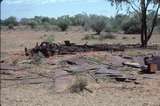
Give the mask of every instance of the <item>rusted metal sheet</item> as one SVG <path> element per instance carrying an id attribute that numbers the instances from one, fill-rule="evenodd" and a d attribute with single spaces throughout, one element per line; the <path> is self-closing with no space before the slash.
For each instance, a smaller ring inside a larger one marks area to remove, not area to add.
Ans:
<path id="1" fill-rule="evenodd" d="M 157 64 L 156 64 L 150 63 L 152 64 L 148 64 L 148 71 L 147 69 L 148 73 L 157 73 L 155 72 L 159 69 L 157 69 Z"/>
<path id="2" fill-rule="evenodd" d="M 145 60 L 144 60 L 146 65 L 148 65 L 148 69 L 150 67 L 150 68 L 155 67 L 153 68 L 157 67 L 157 70 L 160 71 L 160 56 L 154 56 L 152 57 L 146 57 Z M 151 65 L 152 66 L 150 66 L 150 65 Z M 154 68 L 154 70 L 155 70 L 155 69 Z"/>
<path id="3" fill-rule="evenodd" d="M 160 56 L 154 56 L 152 59 L 152 63 L 157 64 L 157 67 L 160 72 Z"/>

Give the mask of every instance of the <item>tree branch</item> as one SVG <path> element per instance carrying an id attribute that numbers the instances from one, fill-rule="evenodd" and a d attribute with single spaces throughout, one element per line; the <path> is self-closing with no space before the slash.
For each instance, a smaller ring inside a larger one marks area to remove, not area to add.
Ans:
<path id="1" fill-rule="evenodd" d="M 145 8 L 147 9 L 151 1 L 152 0 L 147 0 L 146 7 Z"/>
<path id="2" fill-rule="evenodd" d="M 135 4 L 134 0 L 132 2 L 135 7 L 139 9 L 137 10 L 140 10 L 140 6 L 137 6 L 137 4 Z"/>
<path id="3" fill-rule="evenodd" d="M 130 5 L 135 12 L 139 13 L 140 8 L 137 7 L 134 3 L 135 2 L 128 1 L 127 3 Z M 138 8 L 138 9 L 137 10 L 137 8 Z"/>
<path id="4" fill-rule="evenodd" d="M 158 14 L 159 8 L 160 8 L 160 4 L 158 4 L 158 6 L 153 19 L 152 22 L 151 30 L 150 31 L 148 35 L 148 40 L 147 38 L 148 42 L 151 37 L 154 29 L 154 27 L 155 27 Z"/>
<path id="5" fill-rule="evenodd" d="M 139 12 L 130 2 L 130 5 L 134 11 L 136 11 L 138 14 Z"/>

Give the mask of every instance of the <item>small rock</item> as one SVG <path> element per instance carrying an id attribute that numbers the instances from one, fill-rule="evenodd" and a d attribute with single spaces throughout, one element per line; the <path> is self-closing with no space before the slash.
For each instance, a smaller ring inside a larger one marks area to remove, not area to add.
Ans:
<path id="1" fill-rule="evenodd" d="M 133 83 L 137 85 L 141 83 L 139 81 L 135 81 L 135 82 Z"/>
<path id="2" fill-rule="evenodd" d="M 115 78 L 116 80 L 117 81 L 123 82 L 127 79 L 125 77 L 117 77 Z"/>

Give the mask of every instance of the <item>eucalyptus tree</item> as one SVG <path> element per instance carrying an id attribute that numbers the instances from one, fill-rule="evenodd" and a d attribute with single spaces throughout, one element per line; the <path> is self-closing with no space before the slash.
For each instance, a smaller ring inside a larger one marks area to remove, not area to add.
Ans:
<path id="1" fill-rule="evenodd" d="M 134 11 L 138 13 L 139 15 L 138 14 L 141 24 L 141 46 L 143 47 L 147 47 L 148 42 L 153 34 L 152 35 L 155 25 L 156 27 L 157 16 L 158 18 L 160 5 L 160 0 L 108 0 L 106 1 L 110 1 L 112 5 L 116 5 L 116 7 L 119 11 L 119 9 L 123 9 L 123 7 L 127 7 L 127 10 L 130 11 Z M 150 25 L 148 24 L 147 23 L 147 15 L 150 11 L 154 11 L 153 12 L 152 20 Z"/>

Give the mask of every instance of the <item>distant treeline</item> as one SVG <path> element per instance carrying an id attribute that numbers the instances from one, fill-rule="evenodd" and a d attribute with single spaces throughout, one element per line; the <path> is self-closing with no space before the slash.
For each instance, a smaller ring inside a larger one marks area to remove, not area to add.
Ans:
<path id="1" fill-rule="evenodd" d="M 78 14 L 74 16 L 65 15 L 57 18 L 52 18 L 40 16 L 36 16 L 33 18 L 23 18 L 19 21 L 17 21 L 16 17 L 11 16 L 4 20 L 1 20 L 1 24 L 2 26 L 6 26 L 10 29 L 14 29 L 15 26 L 26 25 L 30 26 L 33 29 L 40 25 L 45 27 L 43 28 L 49 28 L 49 26 L 57 25 L 62 31 L 65 31 L 68 27 L 69 26 L 82 26 L 86 31 L 91 29 L 98 33 L 99 35 L 101 31 L 112 32 L 116 32 L 123 31 L 124 33 L 131 34 L 135 34 L 140 33 L 140 22 L 139 15 L 135 14 L 136 13 L 129 15 L 117 14 L 116 16 L 112 17 L 103 16 L 97 15 L 90 15 L 83 13 L 85 14 Z M 160 16 L 157 20 L 157 24 L 155 30 L 160 31 Z M 147 20 L 149 25 L 153 17 L 152 12 L 148 14 L 148 18 L 149 17 Z"/>

